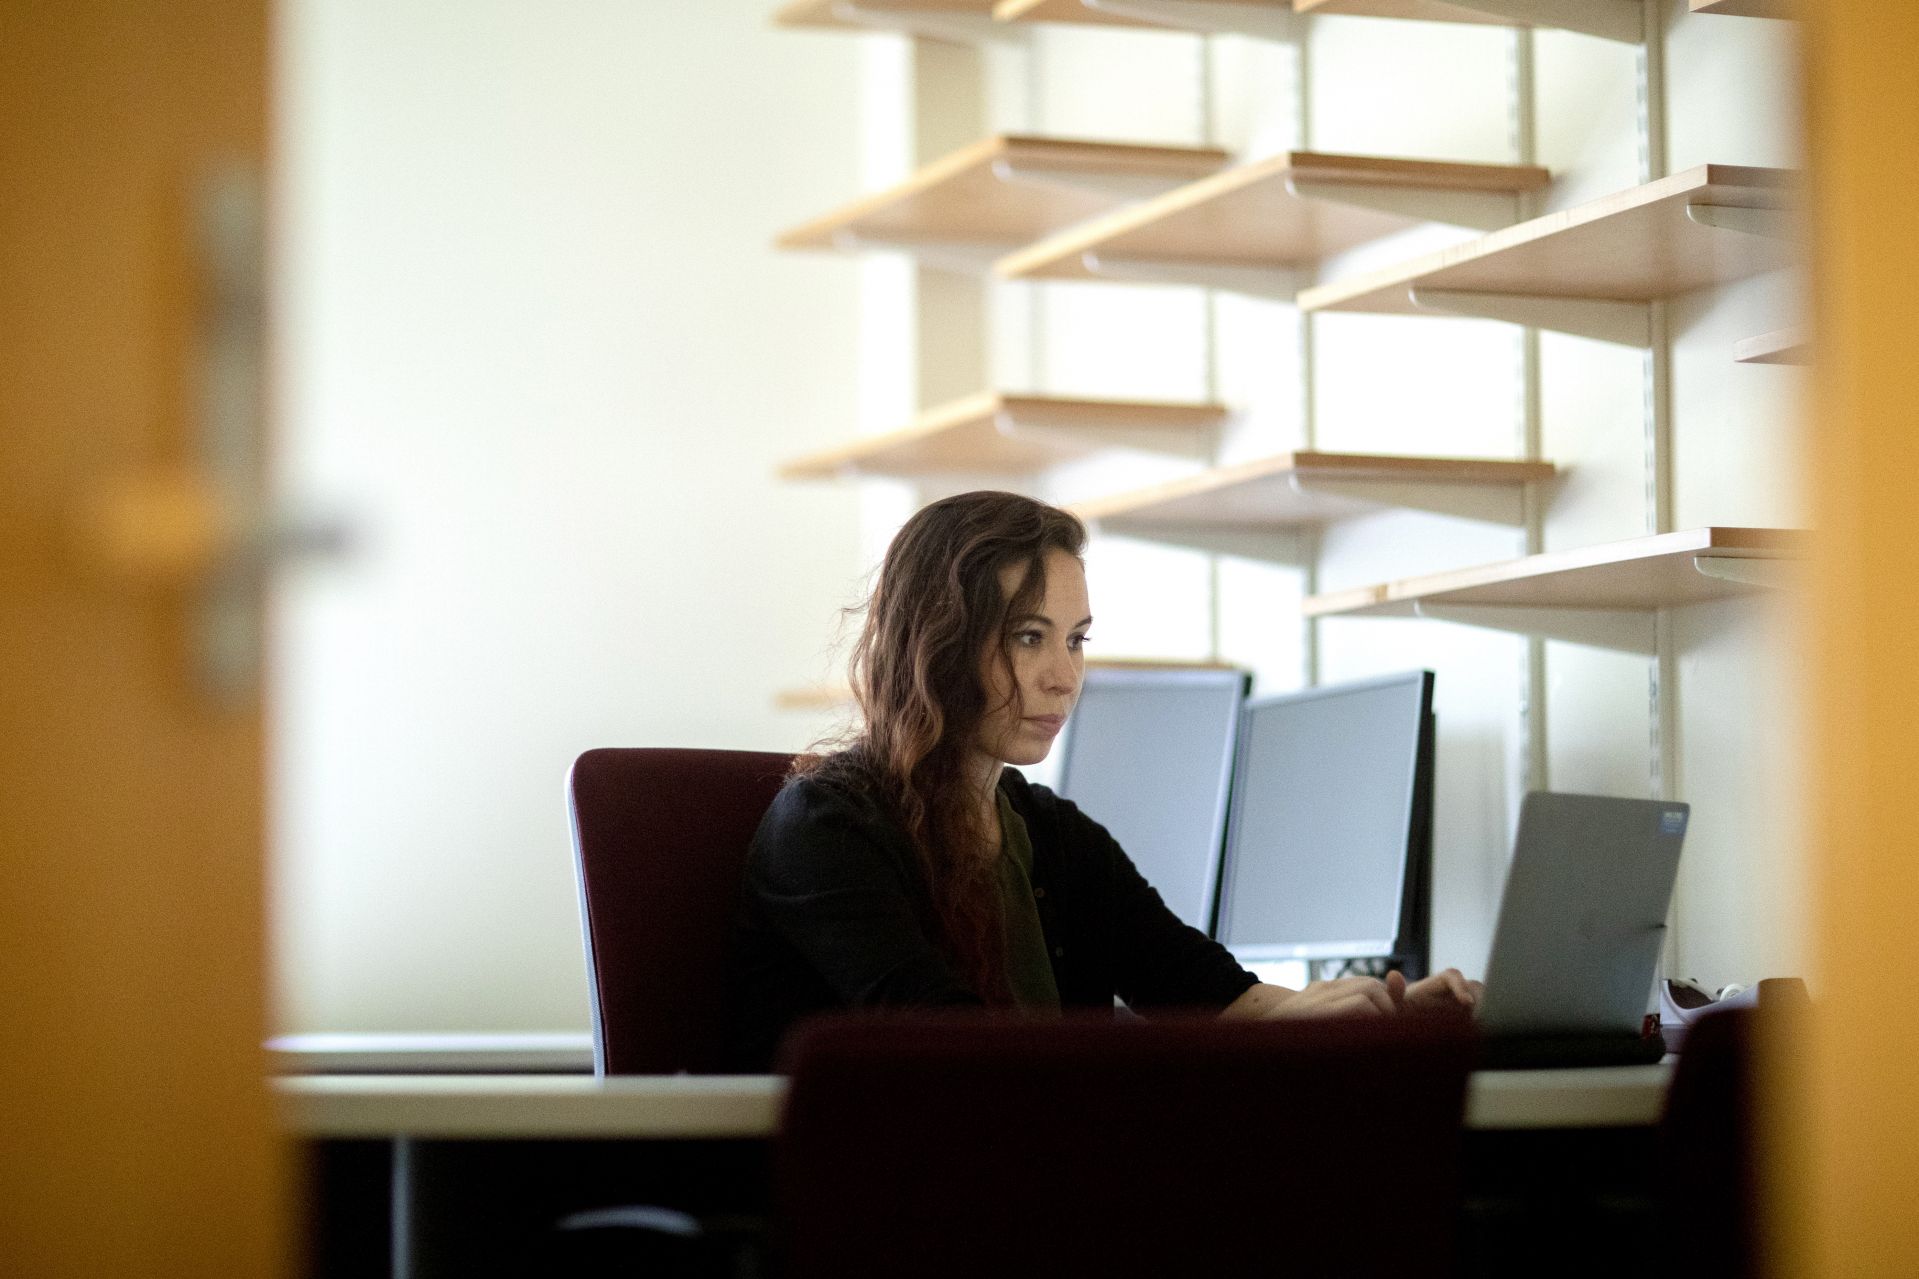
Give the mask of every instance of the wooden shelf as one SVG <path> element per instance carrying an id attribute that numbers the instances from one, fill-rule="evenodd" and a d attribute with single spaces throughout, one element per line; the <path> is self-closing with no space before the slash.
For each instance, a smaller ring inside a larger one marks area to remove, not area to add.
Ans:
<path id="1" fill-rule="evenodd" d="M 852 31 L 890 30 L 955 39 L 977 38 L 987 33 L 987 17 L 1002 23 L 1053 23 L 1245 34 L 1291 40 L 1296 15 L 1344 15 L 1482 25 L 1561 28 L 1632 43 L 1644 40 L 1639 0 L 1293 0 L 1290 9 L 1286 0 L 1105 0 L 1097 5 L 1084 0 L 793 0 L 774 13 L 776 26 Z M 1690 0 L 1692 11 L 1778 18 L 1794 17 L 1791 0 Z"/>
<path id="2" fill-rule="evenodd" d="M 1290 38 L 1293 17 L 1286 0 L 1109 0 L 1097 4 L 1082 0 L 793 0 L 774 13 L 774 24 L 785 27 L 856 31 L 887 30 L 965 41 L 988 37 L 994 24 L 1048 23 L 1186 31 L 1225 31 Z"/>
<path id="3" fill-rule="evenodd" d="M 772 20 L 776 26 L 859 32 L 886 30 L 908 33 L 957 34 L 960 23 L 975 23 L 982 33 L 989 28 L 994 0 L 791 0 L 776 11 Z M 942 23 L 955 24 L 943 30 Z"/>
<path id="4" fill-rule="evenodd" d="M 992 6 L 993 15 L 998 22 L 1033 23 L 1037 22 L 1158 28 L 1162 24 L 1144 22 L 1138 19 L 1102 11 L 1081 0 L 1002 0 Z"/>
<path id="5" fill-rule="evenodd" d="M 994 16 L 1001 22 L 1020 23 L 1043 22 L 1103 25 L 1124 25 L 1164 30 L 1246 35 L 1289 41 L 1295 36 L 1296 20 L 1286 0 L 1001 0 L 994 8 Z"/>
<path id="6" fill-rule="evenodd" d="M 1567 29 L 1622 42 L 1637 43 L 1644 41 L 1643 8 L 1639 0 L 1294 0 L 1293 8 L 1297 14 L 1346 15 L 1441 22 Z"/>
<path id="7" fill-rule="evenodd" d="M 1446 3 L 1442 0 L 1294 0 L 1294 11 L 1301 14 L 1348 15 L 1444 22 L 1515 26 L 1511 19 L 1460 4 Z"/>
<path id="8" fill-rule="evenodd" d="M 1689 6 L 1690 12 L 1722 15 L 1791 20 L 1798 17 L 1798 4 L 1793 0 L 1690 0 Z"/>
<path id="9" fill-rule="evenodd" d="M 1785 328 L 1737 342 L 1734 349 L 1735 361 L 1745 363 L 1788 365 L 1805 365 L 1811 363 L 1811 349 L 1807 332 L 1799 328 Z"/>
<path id="10" fill-rule="evenodd" d="M 1511 227 L 1405 263 L 1304 290 L 1298 298 L 1303 310 L 1408 313 L 1426 311 L 1487 316 L 1639 345 L 1647 343 L 1645 303 L 1788 265 L 1798 257 L 1789 211 L 1797 181 L 1793 171 L 1704 164 L 1664 179 Z"/>
<path id="11" fill-rule="evenodd" d="M 905 428 L 793 460 L 780 468 L 782 478 L 818 479 L 861 474 L 912 476 L 950 472 L 1024 474 L 1102 448 L 1129 446 L 1203 456 L 1227 410 L 1220 404 L 1101 400 L 984 393 L 933 408 Z"/>
<path id="12" fill-rule="evenodd" d="M 785 233 L 776 243 L 785 249 L 892 248 L 983 269 L 996 257 L 1070 224 L 1187 183 L 1218 170 L 1229 157 L 1219 149 L 1060 140 L 999 134 L 938 160 L 891 189 L 860 200 Z"/>
<path id="13" fill-rule="evenodd" d="M 1083 519 L 1107 532 L 1244 553 L 1257 550 L 1262 537 L 1388 509 L 1419 509 L 1515 524 L 1522 520 L 1521 486 L 1553 477 L 1556 468 L 1548 462 L 1296 452 L 1262 458 L 1119 495 L 1076 503 L 1071 509 Z M 1291 559 L 1290 548 L 1277 548 L 1281 559 Z"/>
<path id="14" fill-rule="evenodd" d="M 1811 534 L 1798 530 L 1708 527 L 1526 558 L 1311 597 L 1303 610 L 1309 616 L 1421 616 L 1638 652 L 1653 652 L 1654 611 L 1746 594 L 1767 586 L 1789 584 L 1796 567 L 1790 563 L 1808 549 Z"/>
<path id="15" fill-rule="evenodd" d="M 1529 166 L 1459 164 L 1296 151 L 1221 171 L 1158 197 L 1066 230 L 995 263 L 995 273 L 1010 279 L 1136 279 L 1147 273 L 1169 280 L 1230 287 L 1239 272 L 1249 290 L 1292 294 L 1291 281 L 1273 278 L 1270 290 L 1260 290 L 1262 280 L 1413 225 L 1425 215 L 1505 214 L 1497 220 L 1510 223 L 1517 193 L 1542 188 L 1551 178 L 1545 169 Z"/>

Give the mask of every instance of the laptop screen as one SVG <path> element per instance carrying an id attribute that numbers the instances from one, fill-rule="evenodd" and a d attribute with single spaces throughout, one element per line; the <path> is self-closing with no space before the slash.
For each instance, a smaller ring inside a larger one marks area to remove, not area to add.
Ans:
<path id="1" fill-rule="evenodd" d="M 1649 1005 L 1690 808 L 1681 802 L 1535 792 L 1525 798 L 1486 973 L 1486 996 L 1479 1013 L 1482 1024 L 1493 1033 L 1634 1034 Z"/>

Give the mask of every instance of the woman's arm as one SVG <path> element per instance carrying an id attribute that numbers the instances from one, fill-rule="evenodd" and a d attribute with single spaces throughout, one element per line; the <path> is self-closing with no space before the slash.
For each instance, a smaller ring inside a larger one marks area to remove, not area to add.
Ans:
<path id="1" fill-rule="evenodd" d="M 1399 1011 L 1386 983 L 1372 977 L 1346 977 L 1311 984 L 1297 991 L 1281 986 L 1262 983 L 1251 987 L 1220 1014 L 1223 1018 L 1246 1019 L 1267 1019 L 1391 1014 Z"/>
<path id="2" fill-rule="evenodd" d="M 1243 994 L 1256 980 L 1218 942 L 1178 919 L 1105 830 L 1089 822 L 1107 865 L 1111 899 L 1115 989 L 1132 1009 L 1144 1012 L 1154 1009 L 1221 1009 Z"/>
<path id="3" fill-rule="evenodd" d="M 1255 982 L 1221 945 L 1174 917 L 1107 830 L 1067 801 L 1052 797 L 1063 840 L 1081 856 L 1107 868 L 1111 886 L 1119 992 L 1133 1008 L 1210 1006 L 1233 1018 L 1390 1014 L 1404 1007 L 1419 1011 L 1458 1011 L 1475 1005 L 1478 987 L 1451 968 L 1409 986 L 1401 974 L 1389 973 L 1385 980 L 1355 976 L 1311 984 L 1301 991 Z"/>

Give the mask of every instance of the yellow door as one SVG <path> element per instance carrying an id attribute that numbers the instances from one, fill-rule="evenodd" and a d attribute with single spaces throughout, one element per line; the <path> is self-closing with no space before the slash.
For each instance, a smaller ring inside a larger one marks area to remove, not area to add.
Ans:
<path id="1" fill-rule="evenodd" d="M 265 1275 L 283 1270 L 281 1157 L 261 1077 L 264 1008 L 262 739 L 250 587 L 231 555 L 259 445 L 253 191 L 264 164 L 267 11 L 262 0 L 7 0 L 0 4 L 0 1273 L 23 1276 Z"/>
<path id="2" fill-rule="evenodd" d="M 1914 521 L 1919 508 L 1919 369 L 1912 348 L 1919 331 L 1919 180 L 1905 151 L 1919 131 L 1919 9 L 1908 0 L 1802 3 L 1809 69 L 1806 95 L 1815 253 L 1810 447 L 1821 552 L 1807 610 L 1815 657 L 1810 685 L 1807 802 L 1815 851 L 1817 1020 L 1805 1042 L 1789 1045 L 1786 1060 L 1804 1062 L 1800 1092 L 1776 1096 L 1773 1111 L 1789 1141 L 1774 1164 L 1777 1205 L 1790 1214 L 1796 1244 L 1782 1273 L 1865 1279 L 1903 1279 L 1919 1273 L 1919 1097 L 1912 1080 L 1919 1044 L 1911 992 L 1919 914 L 1919 872 L 1914 797 L 1919 788 L 1919 686 L 1912 655 L 1919 624 L 1919 544 Z"/>

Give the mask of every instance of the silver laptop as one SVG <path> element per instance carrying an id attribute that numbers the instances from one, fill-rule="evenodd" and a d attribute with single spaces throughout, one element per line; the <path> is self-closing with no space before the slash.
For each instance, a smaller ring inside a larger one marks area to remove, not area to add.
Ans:
<path id="1" fill-rule="evenodd" d="M 1689 811 L 1686 803 L 1536 792 L 1525 799 L 1486 974 L 1478 1018 L 1487 1039 L 1562 1041 L 1563 1062 L 1548 1048 L 1539 1064 L 1583 1064 L 1581 1044 L 1615 1041 L 1622 1045 L 1616 1055 L 1601 1048 L 1593 1060 L 1657 1059 L 1658 1043 L 1642 1041 L 1641 1031 L 1653 987 Z"/>

